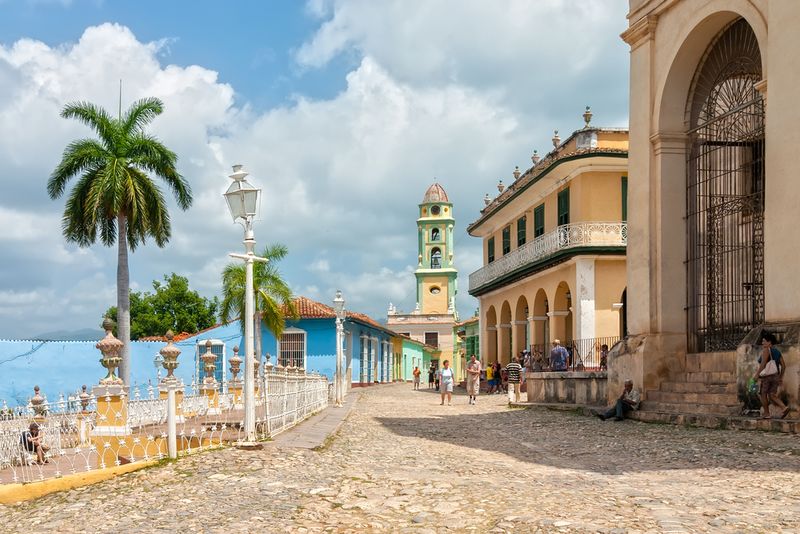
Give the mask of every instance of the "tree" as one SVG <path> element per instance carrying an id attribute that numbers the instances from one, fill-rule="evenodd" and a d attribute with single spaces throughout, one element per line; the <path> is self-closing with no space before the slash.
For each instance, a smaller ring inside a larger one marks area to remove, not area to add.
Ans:
<path id="1" fill-rule="evenodd" d="M 157 98 L 146 98 L 136 102 L 123 114 L 114 119 L 104 109 L 87 102 L 70 103 L 60 112 L 63 118 L 80 120 L 94 131 L 98 139 L 83 138 L 72 142 L 65 148 L 61 161 L 48 180 L 47 189 L 51 199 L 59 198 L 64 194 L 68 181 L 77 176 L 77 181 L 67 199 L 62 219 L 62 230 L 67 241 L 87 248 L 99 239 L 106 246 L 118 245 L 117 281 L 118 337 L 123 343 L 120 375 L 127 386 L 130 381 L 130 310 L 128 248 L 133 251 L 151 237 L 159 247 L 165 246 L 171 236 L 170 219 L 163 192 L 149 176 L 156 175 L 168 185 L 182 210 L 187 210 L 192 201 L 191 189 L 186 180 L 176 171 L 177 156 L 156 138 L 145 133 L 144 128 L 163 111 L 163 103 Z"/>
<path id="2" fill-rule="evenodd" d="M 217 298 L 210 299 L 202 297 L 195 291 L 190 290 L 187 278 L 173 273 L 169 276 L 163 276 L 164 282 L 154 280 L 152 284 L 155 292 L 130 292 L 131 338 L 135 340 L 146 336 L 163 336 L 166 331 L 170 329 L 177 333 L 184 332 L 194 333 L 214 325 L 219 307 L 219 302 Z M 111 307 L 105 314 L 112 319 L 116 319 L 116 307 Z"/>
<path id="3" fill-rule="evenodd" d="M 254 262 L 253 281 L 255 293 L 255 311 L 253 319 L 255 330 L 255 353 L 261 357 L 261 323 L 279 339 L 285 328 L 285 318 L 297 319 L 297 313 L 291 290 L 282 278 L 275 264 L 286 256 L 288 249 L 283 245 L 275 244 L 266 247 L 261 256 L 268 259 L 268 263 Z M 223 297 L 220 314 L 222 321 L 229 321 L 233 319 L 240 319 L 241 328 L 244 332 L 245 308 L 245 288 L 246 268 L 243 262 L 227 264 L 223 272 Z"/>

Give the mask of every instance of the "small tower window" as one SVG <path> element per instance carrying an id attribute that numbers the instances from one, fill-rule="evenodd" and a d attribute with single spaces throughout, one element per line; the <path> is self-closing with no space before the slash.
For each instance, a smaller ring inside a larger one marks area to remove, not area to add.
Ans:
<path id="1" fill-rule="evenodd" d="M 434 295 L 438 295 L 441 291 L 440 287 L 436 286 L 432 286 L 430 289 L 430 293 Z"/>
<path id="2" fill-rule="evenodd" d="M 435 216 L 440 214 L 440 206 L 436 205 L 435 205 L 431 207 L 431 214 Z"/>
<path id="3" fill-rule="evenodd" d="M 439 241 L 440 239 L 440 230 L 437 228 L 435 228 L 431 230 L 431 241 Z"/>
<path id="4" fill-rule="evenodd" d="M 439 269 L 442 267 L 441 262 L 441 257 L 442 257 L 440 249 L 438 247 L 432 249 L 431 254 L 431 269 Z"/>

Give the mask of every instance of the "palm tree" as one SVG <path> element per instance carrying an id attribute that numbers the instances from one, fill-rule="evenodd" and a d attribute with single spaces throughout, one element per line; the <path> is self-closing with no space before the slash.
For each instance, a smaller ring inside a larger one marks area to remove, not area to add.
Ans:
<path id="1" fill-rule="evenodd" d="M 260 359 L 261 353 L 261 323 L 279 340 L 284 330 L 286 318 L 294 319 L 298 317 L 291 290 L 279 273 L 276 263 L 287 255 L 288 249 L 285 245 L 275 244 L 266 247 L 261 256 L 269 260 L 267 263 L 253 262 L 253 282 L 255 293 L 254 325 L 256 352 Z M 223 298 L 221 306 L 221 321 L 229 321 L 233 319 L 240 319 L 241 327 L 244 331 L 245 309 L 245 282 L 246 272 L 244 263 L 231 263 L 226 266 L 223 272 Z"/>
<path id="2" fill-rule="evenodd" d="M 118 245 L 117 284 L 118 335 L 123 344 L 120 375 L 126 385 L 130 383 L 130 317 L 128 248 L 133 251 L 151 236 L 159 247 L 165 246 L 171 236 L 170 218 L 162 191 L 149 176 L 154 175 L 162 179 L 172 191 L 180 208 L 186 210 L 192 203 L 191 187 L 176 169 L 177 156 L 157 139 L 145 133 L 144 128 L 163 111 L 163 103 L 157 98 L 146 98 L 133 103 L 126 112 L 115 119 L 104 109 L 87 102 L 70 103 L 60 112 L 63 118 L 79 120 L 94 130 L 98 139 L 86 138 L 73 141 L 65 148 L 61 161 L 48 180 L 47 189 L 51 200 L 63 196 L 68 182 L 75 176 L 78 180 L 67 199 L 62 220 L 63 233 L 67 241 L 86 247 L 94 244 L 97 238 L 106 246 Z"/>

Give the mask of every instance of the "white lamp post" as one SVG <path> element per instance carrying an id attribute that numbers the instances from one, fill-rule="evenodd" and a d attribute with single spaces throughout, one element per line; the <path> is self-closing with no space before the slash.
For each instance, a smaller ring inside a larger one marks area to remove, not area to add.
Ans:
<path id="1" fill-rule="evenodd" d="M 344 378 L 343 375 L 343 352 L 342 348 L 344 332 L 343 331 L 343 323 L 346 316 L 345 311 L 345 301 L 340 290 L 337 290 L 333 303 L 336 316 L 336 361 L 335 382 L 334 386 L 335 390 L 335 407 L 342 407 L 343 403 Z"/>
<path id="2" fill-rule="evenodd" d="M 254 385 L 255 381 L 253 361 L 254 345 L 254 314 L 253 261 L 268 261 L 254 254 L 255 240 L 253 230 L 253 220 L 257 214 L 261 190 L 256 188 L 244 179 L 249 175 L 240 165 L 233 165 L 233 174 L 229 176 L 233 181 L 224 195 L 234 222 L 242 224 L 244 228 L 244 236 L 245 254 L 230 253 L 232 257 L 244 260 L 246 265 L 245 294 L 245 315 L 240 319 L 244 322 L 245 340 L 245 355 L 244 412 L 244 437 L 239 446 L 252 447 L 256 445 L 255 424 L 255 396 Z"/>

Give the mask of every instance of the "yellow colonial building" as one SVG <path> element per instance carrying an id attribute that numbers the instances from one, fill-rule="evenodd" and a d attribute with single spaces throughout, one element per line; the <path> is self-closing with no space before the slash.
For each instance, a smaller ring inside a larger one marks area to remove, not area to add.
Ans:
<path id="1" fill-rule="evenodd" d="M 480 300 L 480 357 L 485 365 L 499 360 L 503 365 L 524 349 L 531 347 L 547 355 L 551 341 L 558 338 L 574 352 L 573 363 L 590 367 L 599 365 L 599 350 L 602 343 L 613 344 L 625 331 L 624 306 L 626 281 L 627 179 L 628 131 L 623 129 L 599 128 L 590 125 L 592 112 L 587 108 L 584 118 L 585 126 L 562 141 L 557 132 L 553 139 L 554 149 L 541 160 L 536 151 L 532 157 L 533 166 L 524 172 L 515 169 L 513 182 L 506 189 L 500 181 L 497 198 L 488 198 L 479 218 L 468 227 L 469 234 L 483 240 L 483 267 L 469 276 L 469 293 Z"/>
<path id="2" fill-rule="evenodd" d="M 432 360 L 435 366 L 440 366 L 442 361 L 449 360 L 456 371 L 456 376 L 460 378 L 462 370 L 458 358 L 454 358 L 454 325 L 458 319 L 455 302 L 458 272 L 454 265 L 454 220 L 453 206 L 442 186 L 435 182 L 427 190 L 418 208 L 417 229 L 418 244 L 417 267 L 415 271 L 416 293 L 416 305 L 413 311 L 405 313 L 399 311 L 390 303 L 388 311 L 387 324 L 390 329 L 421 343 L 438 349 L 439 357 Z"/>

